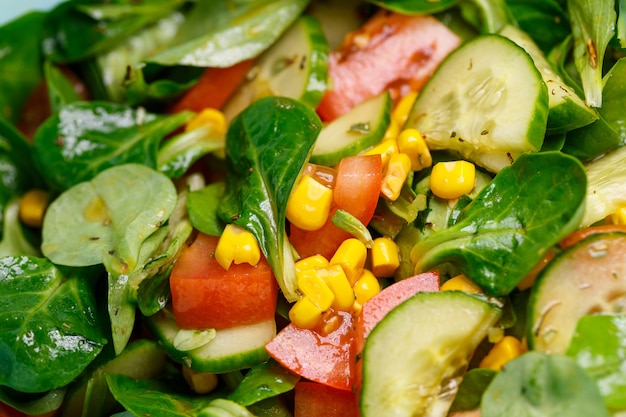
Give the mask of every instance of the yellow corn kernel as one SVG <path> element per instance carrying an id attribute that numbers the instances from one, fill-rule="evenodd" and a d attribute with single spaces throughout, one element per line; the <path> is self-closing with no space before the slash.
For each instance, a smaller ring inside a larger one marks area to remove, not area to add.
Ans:
<path id="1" fill-rule="evenodd" d="M 458 161 L 439 162 L 433 167 L 430 178 L 430 187 L 433 193 L 438 197 L 444 199 L 455 199 L 471 192 L 475 185 L 475 165 L 466 161 L 460 160 Z"/>
<path id="2" fill-rule="evenodd" d="M 329 265 L 329 261 L 323 256 L 318 254 L 314 255 L 298 260 L 295 264 L 296 275 L 297 274 L 304 270 L 311 269 L 327 267 Z"/>
<path id="3" fill-rule="evenodd" d="M 335 295 L 323 278 L 319 275 L 317 269 L 305 269 L 299 275 L 297 281 L 300 292 L 312 301 L 314 305 L 318 307 L 322 312 L 328 310 L 333 304 L 335 300 Z"/>
<path id="4" fill-rule="evenodd" d="M 322 278 L 334 294 L 334 301 L 331 307 L 337 310 L 346 311 L 350 311 L 351 308 L 355 300 L 354 292 L 341 265 L 331 265 L 327 267 L 316 269 L 317 274 Z"/>
<path id="5" fill-rule="evenodd" d="M 38 189 L 32 189 L 23 194 L 20 200 L 18 214 L 21 221 L 26 225 L 30 227 L 39 228 L 42 226 L 43 218 L 48 205 L 50 201 L 50 194 L 46 191 Z"/>
<path id="6" fill-rule="evenodd" d="M 381 159 L 383 170 L 387 167 L 390 159 L 392 155 L 398 153 L 398 147 L 395 140 L 392 141 L 384 140 L 372 148 L 365 152 L 365 155 L 381 155 Z"/>
<path id="7" fill-rule="evenodd" d="M 392 113 L 392 118 L 399 126 L 403 126 L 405 123 L 417 97 L 417 92 L 412 91 L 403 96 L 398 103 L 394 109 Z"/>
<path id="8" fill-rule="evenodd" d="M 211 373 L 199 372 L 192 369 L 187 366 L 183 365 L 182 369 L 182 373 L 185 380 L 191 389 L 195 392 L 199 394 L 206 394 L 212 391 L 217 387 L 218 383 L 218 378 L 216 374 Z"/>
<path id="9" fill-rule="evenodd" d="M 190 131 L 205 125 L 211 126 L 220 132 L 225 133 L 227 129 L 227 123 L 225 115 L 220 111 L 216 109 L 212 108 L 205 108 L 186 123 L 185 128 L 185 132 Z"/>
<path id="10" fill-rule="evenodd" d="M 411 170 L 411 159 L 406 153 L 396 153 L 391 156 L 384 174 L 381 189 L 381 193 L 387 200 L 394 201 L 399 197 L 401 190 Z"/>
<path id="11" fill-rule="evenodd" d="M 357 308 L 360 308 L 362 305 L 381 291 L 381 287 L 379 282 L 375 275 L 369 269 L 364 269 L 361 276 L 354 285 L 353 288 L 356 298 Z"/>
<path id="12" fill-rule="evenodd" d="M 286 217 L 291 223 L 304 230 L 312 231 L 321 228 L 327 221 L 332 201 L 332 189 L 328 188 L 317 181 L 312 177 L 308 175 L 304 175 L 296 186 L 288 201 L 286 212 Z"/>
<path id="13" fill-rule="evenodd" d="M 609 223 L 613 224 L 622 225 L 626 224 L 626 205 L 621 205 L 623 206 L 619 206 L 611 215 L 610 214 L 608 219 Z"/>
<path id="14" fill-rule="evenodd" d="M 289 317 L 292 323 L 301 328 L 308 329 L 312 329 L 321 323 L 324 312 L 307 297 L 304 296 L 297 301 L 296 301 L 289 311 Z"/>
<path id="15" fill-rule="evenodd" d="M 400 126 L 395 122 L 393 118 L 391 118 L 388 126 L 383 136 L 382 140 L 383 142 L 388 141 L 393 141 L 395 142 L 398 135 L 400 131 Z"/>
<path id="16" fill-rule="evenodd" d="M 340 265 L 343 269 L 351 285 L 353 285 L 360 276 L 361 275 L 367 259 L 367 249 L 364 243 L 355 238 L 349 238 L 343 241 L 330 260 L 330 265 Z"/>
<path id="17" fill-rule="evenodd" d="M 509 361 L 521 355 L 525 350 L 524 346 L 520 340 L 512 336 L 505 336 L 493 346 L 486 356 L 480 361 L 480 367 L 492 369 L 498 371 Z"/>
<path id="18" fill-rule="evenodd" d="M 248 231 L 234 224 L 227 224 L 218 241 L 214 256 L 217 261 L 227 271 L 232 263 L 239 264 L 246 262 L 253 266 L 259 263 L 261 255 L 260 249 L 255 237 Z"/>
<path id="19" fill-rule="evenodd" d="M 399 249 L 395 241 L 387 237 L 379 237 L 374 239 L 371 250 L 371 266 L 373 274 L 377 277 L 391 277 L 400 265 Z"/>
<path id="20" fill-rule="evenodd" d="M 442 284 L 440 290 L 443 291 L 452 291 L 454 290 L 468 292 L 466 293 L 480 294 L 483 292 L 481 288 L 463 274 L 461 274 L 456 276 L 449 279 Z"/>
<path id="21" fill-rule="evenodd" d="M 411 169 L 414 171 L 418 171 L 431 166 L 432 164 L 432 157 L 425 141 L 420 132 L 416 129 L 411 128 L 409 129 L 405 129 L 397 136 L 398 151 L 409 155 L 411 162 Z"/>

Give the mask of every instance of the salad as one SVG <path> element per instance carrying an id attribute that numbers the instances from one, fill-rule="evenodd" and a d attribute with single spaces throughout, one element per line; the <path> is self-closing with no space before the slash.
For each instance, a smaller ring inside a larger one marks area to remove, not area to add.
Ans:
<path id="1" fill-rule="evenodd" d="M 45 12 L 28 12 L 0 28 L 0 416 L 376 417 L 381 416 L 626 416 L 626 93 L 626 2 L 603 0 L 440 0 L 436 1 L 212 0 L 67 0 Z"/>

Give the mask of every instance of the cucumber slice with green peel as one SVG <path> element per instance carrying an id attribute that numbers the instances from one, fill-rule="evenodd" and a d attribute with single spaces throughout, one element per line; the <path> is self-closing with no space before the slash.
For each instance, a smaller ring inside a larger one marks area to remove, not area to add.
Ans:
<path id="1" fill-rule="evenodd" d="M 548 112 L 548 92 L 541 76 L 528 53 L 512 41 L 500 35 L 491 34 L 477 37 L 463 44 L 446 58 L 420 92 L 404 126 L 419 129 L 431 150 L 446 149 L 493 172 L 497 172 L 503 167 L 511 164 L 521 153 L 537 151 L 541 148 L 546 131 Z"/>
<path id="2" fill-rule="evenodd" d="M 299 18 L 285 33 L 281 38 L 264 53 L 260 57 L 250 70 L 244 82 L 233 94 L 223 108 L 227 120 L 231 120 L 245 108 L 258 99 L 267 96 L 281 96 L 296 99 L 312 108 L 316 108 L 326 89 L 329 48 L 320 25 L 318 21 L 312 17 L 305 15 Z"/>
<path id="3" fill-rule="evenodd" d="M 337 164 L 342 158 L 355 155 L 364 150 L 378 143 L 383 137 L 390 123 L 390 115 L 392 108 L 392 101 L 388 91 L 358 104 L 350 111 L 324 126 L 317 139 L 310 158 L 311 163 L 330 166 Z"/>
<path id="4" fill-rule="evenodd" d="M 222 373 L 249 368 L 262 362 L 269 358 L 264 346 L 276 335 L 276 325 L 274 320 L 270 320 L 248 325 L 216 330 L 214 336 L 210 337 L 207 343 L 189 350 L 182 351 L 176 348 L 177 344 L 176 337 L 181 331 L 171 313 L 161 310 L 160 312 L 145 319 L 146 323 L 170 358 L 199 372 Z"/>
<path id="5" fill-rule="evenodd" d="M 562 252 L 541 272 L 531 290 L 528 313 L 528 342 L 532 349 L 548 353 L 565 354 L 574 333 L 579 319 L 585 315 L 597 313 L 626 313 L 626 233 L 614 232 L 593 235 Z"/>
<path id="6" fill-rule="evenodd" d="M 405 301 L 388 313 L 374 328 L 366 339 L 362 355 L 362 388 L 360 394 L 360 408 L 363 417 L 381 417 L 445 416 L 456 393 L 456 389 L 473 352 L 501 316 L 500 308 L 481 298 L 459 291 L 443 291 L 439 292 L 420 292 Z"/>
<path id="7" fill-rule="evenodd" d="M 510 39 L 520 46 L 530 55 L 548 88 L 549 110 L 547 124 L 547 132 L 551 134 L 564 133 L 588 125 L 599 118 L 597 111 L 588 106 L 564 80 L 557 74 L 533 39 L 519 28 L 508 24 L 500 31 L 501 35 Z"/>

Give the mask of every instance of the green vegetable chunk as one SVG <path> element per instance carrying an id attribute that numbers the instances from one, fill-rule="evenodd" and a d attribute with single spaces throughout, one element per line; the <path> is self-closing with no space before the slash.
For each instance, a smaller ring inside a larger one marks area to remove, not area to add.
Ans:
<path id="1" fill-rule="evenodd" d="M 503 169 L 462 212 L 457 223 L 450 227 L 431 234 L 415 244 L 411 252 L 411 259 L 415 264 L 415 272 L 428 270 L 446 262 L 451 262 L 481 287 L 487 294 L 496 296 L 509 294 L 518 283 L 539 261 L 548 249 L 578 227 L 583 214 L 586 188 L 586 176 L 582 164 L 574 158 L 554 151 L 550 152 L 522 154 L 511 167 Z"/>

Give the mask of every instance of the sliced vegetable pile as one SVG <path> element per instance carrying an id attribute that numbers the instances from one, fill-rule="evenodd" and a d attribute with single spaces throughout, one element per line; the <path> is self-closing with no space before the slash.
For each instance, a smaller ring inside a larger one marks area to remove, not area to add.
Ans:
<path id="1" fill-rule="evenodd" d="M 458 0 L 434 1 L 202 0 L 66 0 L 46 12 L 30 12 L 0 27 L 0 268 L 0 416 L 115 417 L 144 416 L 253 417 L 626 416 L 626 140 L 626 60 L 626 2 L 567 0 Z"/>

